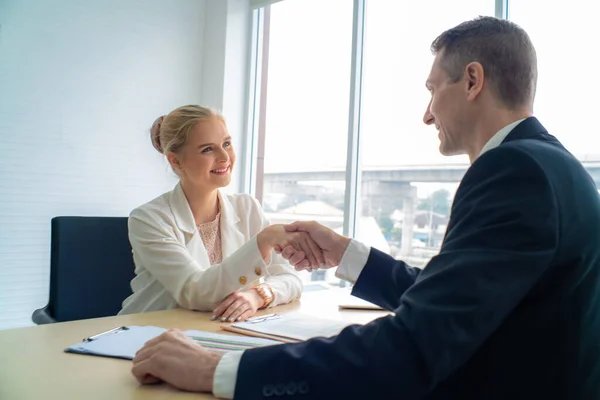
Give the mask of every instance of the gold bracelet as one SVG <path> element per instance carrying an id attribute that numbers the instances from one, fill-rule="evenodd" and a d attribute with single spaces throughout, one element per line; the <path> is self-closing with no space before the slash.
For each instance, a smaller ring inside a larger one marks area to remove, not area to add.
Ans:
<path id="1" fill-rule="evenodd" d="M 255 288 L 260 296 L 264 299 L 264 303 L 261 308 L 265 308 L 270 304 L 271 304 L 274 299 L 274 294 L 272 288 L 267 284 L 263 283 L 256 286 Z"/>

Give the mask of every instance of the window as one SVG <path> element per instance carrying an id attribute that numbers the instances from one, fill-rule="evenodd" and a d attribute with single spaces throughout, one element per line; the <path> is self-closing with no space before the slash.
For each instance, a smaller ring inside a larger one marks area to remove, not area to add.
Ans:
<path id="1" fill-rule="evenodd" d="M 315 220 L 341 232 L 344 219 L 345 172 L 348 113 L 353 4 L 349 1 L 323 0 L 289 0 L 272 5 L 270 9 L 270 21 L 265 21 L 268 38 L 268 74 L 266 78 L 266 98 L 264 142 L 264 168 L 263 191 L 256 196 L 262 197 L 262 205 L 271 223 L 288 223 L 298 220 Z M 316 271 L 312 273 L 312 280 L 322 280 L 333 275 L 332 271 Z M 301 273 L 306 281 L 311 279 L 308 273 Z"/>
<path id="2" fill-rule="evenodd" d="M 430 44 L 441 32 L 465 20 L 482 15 L 494 15 L 494 3 L 490 1 L 472 0 L 424 0 L 417 2 L 390 0 L 367 1 L 365 21 L 361 141 L 360 145 L 361 173 L 361 205 L 358 213 L 356 238 L 412 265 L 422 267 L 438 252 L 449 217 L 450 204 L 458 183 L 468 164 L 467 156 L 445 157 L 438 153 L 439 142 L 435 130 L 423 123 L 423 115 L 430 99 L 425 83 L 433 61 Z"/>
<path id="3" fill-rule="evenodd" d="M 267 100 L 262 110 L 266 114 L 264 172 L 256 177 L 263 185 L 263 205 L 275 223 L 301 219 L 314 219 L 340 230 L 343 222 L 347 228 L 345 233 L 418 267 L 423 267 L 438 251 L 448 223 L 450 206 L 459 182 L 469 165 L 467 156 L 445 157 L 438 153 L 439 142 L 434 129 L 425 125 L 422 120 L 430 95 L 423 85 L 434 60 L 429 45 L 442 31 L 479 15 L 493 15 L 510 18 L 527 30 L 537 48 L 539 74 L 535 113 L 551 132 L 582 160 L 593 176 L 598 175 L 600 135 L 593 135 L 588 120 L 595 110 L 592 94 L 600 91 L 600 82 L 586 71 L 594 64 L 593 38 L 597 37 L 593 19 L 600 7 L 586 0 L 575 0 L 565 7 L 538 0 L 427 0 L 417 1 L 387 0 L 285 0 L 259 12 L 270 15 L 270 24 L 265 24 L 270 49 L 264 54 L 268 62 L 268 71 L 264 74 Z M 313 274 L 310 278 L 334 281 L 333 277 Z M 353 126 L 352 115 L 359 115 L 358 129 Z M 352 205 L 345 199 L 357 199 Z M 542 9 L 545 18 L 538 18 Z"/>
<path id="4" fill-rule="evenodd" d="M 550 6 L 550 3 L 542 0 L 511 0 L 509 8 L 509 18 L 527 31 L 536 49 L 538 60 L 538 81 L 535 105 L 535 113 L 550 133 L 554 135 L 589 168 L 596 161 L 600 161 L 600 137 L 597 125 L 589 121 L 594 118 L 598 108 L 597 94 L 600 90 L 600 82 L 594 72 L 597 64 L 595 47 L 598 37 L 597 16 L 600 11 L 600 6 L 597 2 L 585 0 L 573 0 L 562 6 Z M 538 17 L 543 9 L 543 18 Z"/>

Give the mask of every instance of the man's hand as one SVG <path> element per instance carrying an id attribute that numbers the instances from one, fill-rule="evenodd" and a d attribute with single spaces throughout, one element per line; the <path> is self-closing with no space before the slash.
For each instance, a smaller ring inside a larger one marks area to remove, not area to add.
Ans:
<path id="1" fill-rule="evenodd" d="M 292 247 L 298 255 L 302 256 L 301 266 L 306 268 L 311 267 L 315 268 L 325 263 L 325 260 L 321 249 L 307 233 L 300 231 L 288 231 L 285 225 L 278 224 L 272 225 L 266 228 L 258 234 L 257 239 L 258 245 L 262 255 L 266 259 L 269 253 L 275 248 L 281 248 Z"/>
<path id="2" fill-rule="evenodd" d="M 325 260 L 325 264 L 318 266 L 322 268 L 329 268 L 339 265 L 351 239 L 336 233 L 332 230 L 314 221 L 308 222 L 295 222 L 284 227 L 287 232 L 305 232 L 309 234 L 311 239 L 320 247 Z M 295 266 L 297 270 L 308 269 L 301 256 L 295 248 L 291 246 L 276 246 L 275 251 L 280 254 L 293 265 Z"/>
<path id="3" fill-rule="evenodd" d="M 243 321 L 255 314 L 257 310 L 263 306 L 264 300 L 260 295 L 256 289 L 251 289 L 247 291 L 235 292 L 229 295 L 213 312 L 212 318 L 213 320 L 219 318 L 224 322 Z"/>
<path id="4" fill-rule="evenodd" d="M 141 384 L 150 384 L 162 382 L 166 382 L 180 389 L 195 392 L 212 392 L 214 375 L 216 368 L 221 357 L 218 353 L 207 351 L 179 330 L 171 330 L 149 341 L 137 352 L 133 362 L 132 373 Z"/>

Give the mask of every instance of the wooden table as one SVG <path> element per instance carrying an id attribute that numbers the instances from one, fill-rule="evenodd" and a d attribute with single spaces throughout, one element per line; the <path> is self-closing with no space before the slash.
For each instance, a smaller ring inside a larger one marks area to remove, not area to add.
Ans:
<path id="1" fill-rule="evenodd" d="M 210 314 L 179 309 L 85 320 L 0 331 L 0 399 L 10 400 L 29 399 L 120 399 L 213 399 L 213 395 L 202 395 L 182 392 L 165 384 L 146 386 L 140 386 L 131 374 L 131 362 L 127 360 L 63 353 L 64 348 L 79 342 L 85 337 L 119 326 L 136 325 L 151 325 L 167 328 L 192 329 L 223 333 L 228 333 L 220 329 L 220 324 L 210 320 Z M 320 317 L 347 321 L 363 324 L 388 313 L 379 311 L 338 310 L 339 298 L 348 291 L 325 290 L 316 292 L 305 293 L 300 301 L 259 312 L 258 316 L 265 313 L 297 311 Z"/>

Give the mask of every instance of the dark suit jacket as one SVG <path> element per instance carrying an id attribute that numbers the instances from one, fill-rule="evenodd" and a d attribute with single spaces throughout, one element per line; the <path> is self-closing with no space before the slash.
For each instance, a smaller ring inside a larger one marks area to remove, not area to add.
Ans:
<path id="1" fill-rule="evenodd" d="M 600 202 L 596 186 L 581 164 L 533 117 L 517 125 L 500 146 L 481 155 L 467 171 L 456 193 L 446 234 L 439 254 L 420 272 L 373 249 L 352 293 L 394 311 L 395 315 L 382 318 L 364 326 L 349 326 L 336 337 L 246 351 L 241 359 L 235 390 L 235 399 L 258 399 L 268 397 L 293 397 L 317 399 L 436 399 L 477 400 L 514 399 L 543 400 L 547 399 L 600 400 Z"/>

